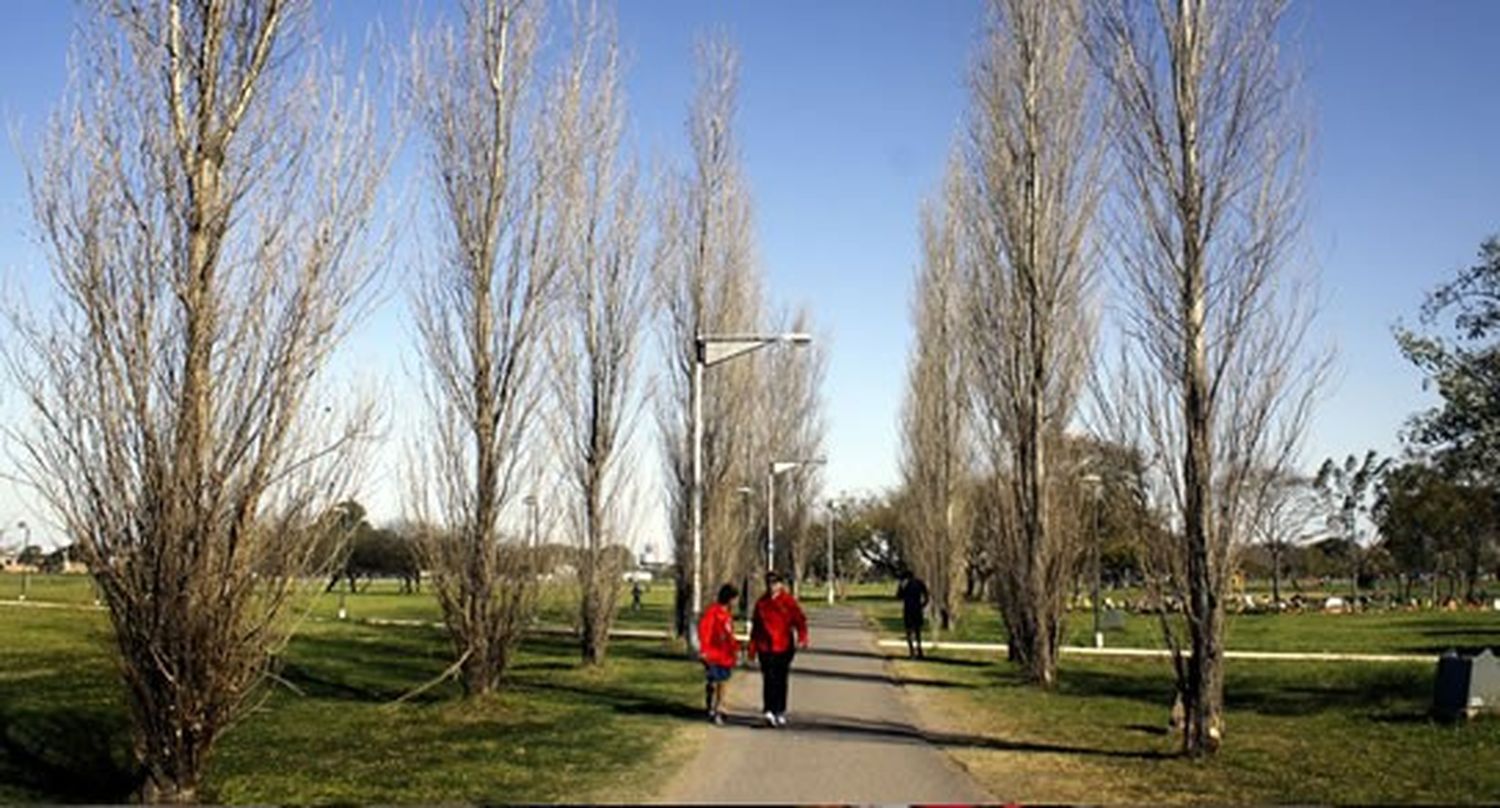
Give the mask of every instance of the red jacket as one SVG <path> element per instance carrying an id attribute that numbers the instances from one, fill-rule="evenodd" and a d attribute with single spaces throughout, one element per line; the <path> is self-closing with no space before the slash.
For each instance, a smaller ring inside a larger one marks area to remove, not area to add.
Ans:
<path id="1" fill-rule="evenodd" d="M 782 653 L 792 650 L 793 645 L 792 630 L 796 630 L 798 643 L 806 647 L 808 640 L 808 630 L 806 618 L 796 599 L 788 592 L 775 596 L 768 594 L 761 597 L 755 605 L 750 643 L 751 654 L 770 653 Z"/>
<path id="2" fill-rule="evenodd" d="M 729 668 L 734 667 L 737 661 L 740 644 L 734 633 L 732 618 L 727 607 L 719 603 L 714 603 L 707 608 L 701 617 L 698 627 L 700 658 L 706 664 Z"/>

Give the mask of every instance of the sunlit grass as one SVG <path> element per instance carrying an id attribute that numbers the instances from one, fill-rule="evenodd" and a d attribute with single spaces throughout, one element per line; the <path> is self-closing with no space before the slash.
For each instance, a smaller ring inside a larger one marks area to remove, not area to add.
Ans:
<path id="1" fill-rule="evenodd" d="M 399 704 L 397 700 L 441 674 L 453 660 L 444 633 L 428 628 L 317 621 L 304 624 L 282 658 L 281 675 L 290 686 L 269 686 L 258 709 L 223 739 L 210 765 L 204 796 L 209 800 L 242 803 L 587 801 L 643 798 L 652 794 L 699 726 L 700 670 L 681 651 L 659 640 L 616 640 L 603 671 L 578 668 L 576 643 L 564 636 L 528 639 L 503 693 L 467 702 L 449 680 Z M 128 726 L 108 646 L 107 620 L 97 610 L 2 608 L 0 611 L 0 802 L 115 802 L 127 799 L 131 785 Z"/>

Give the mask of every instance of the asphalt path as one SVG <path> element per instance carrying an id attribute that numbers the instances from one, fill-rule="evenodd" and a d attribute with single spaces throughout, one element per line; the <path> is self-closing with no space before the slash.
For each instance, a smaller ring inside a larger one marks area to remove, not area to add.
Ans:
<path id="1" fill-rule="evenodd" d="M 726 726 L 710 728 L 704 746 L 665 789 L 660 800 L 672 803 L 974 803 L 995 801 L 923 733 L 903 692 L 890 673 L 872 635 L 853 608 L 810 609 L 812 648 L 797 654 L 792 671 L 787 728 L 762 727 L 759 672 L 752 668 L 738 668 L 731 683 Z"/>

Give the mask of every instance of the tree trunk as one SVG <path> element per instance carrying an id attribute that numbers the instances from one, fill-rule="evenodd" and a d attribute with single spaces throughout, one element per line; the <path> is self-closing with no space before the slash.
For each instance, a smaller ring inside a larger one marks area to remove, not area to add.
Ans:
<path id="1" fill-rule="evenodd" d="M 466 656 L 460 666 L 460 682 L 466 697 L 482 696 L 491 692 L 495 683 L 489 663 L 490 659 L 489 646 L 485 632 L 472 632 L 467 638 Z"/>
<path id="2" fill-rule="evenodd" d="M 1222 604 L 1215 598 L 1210 598 L 1213 602 L 1207 613 L 1208 623 L 1200 626 L 1190 625 L 1190 634 L 1193 657 L 1188 667 L 1189 676 L 1185 703 L 1184 752 L 1193 757 L 1216 753 L 1222 741 L 1223 729 L 1223 649 L 1221 643 L 1223 633 L 1224 615 Z"/>
<path id="3" fill-rule="evenodd" d="M 183 772 L 177 774 L 175 779 L 167 777 L 147 779 L 136 796 L 139 802 L 149 805 L 160 805 L 164 804 L 185 805 L 200 804 L 199 791 L 199 774 Z"/>
<path id="4" fill-rule="evenodd" d="M 1281 553 L 1279 547 L 1279 543 L 1273 543 L 1272 548 L 1272 582 L 1273 594 L 1272 603 L 1273 611 L 1279 610 L 1279 605 L 1281 601 L 1280 592 L 1280 579 Z"/>

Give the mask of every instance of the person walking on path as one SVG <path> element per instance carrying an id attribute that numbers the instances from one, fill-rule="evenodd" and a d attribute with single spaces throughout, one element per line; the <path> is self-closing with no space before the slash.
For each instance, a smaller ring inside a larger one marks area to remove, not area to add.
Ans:
<path id="1" fill-rule="evenodd" d="M 797 600 L 787 589 L 780 575 L 773 571 L 766 574 L 767 592 L 757 602 L 754 609 L 749 651 L 752 658 L 759 657 L 762 677 L 763 708 L 766 726 L 783 727 L 788 723 L 786 717 L 790 669 L 797 647 L 806 648 L 809 643 L 807 620 Z"/>
<path id="2" fill-rule="evenodd" d="M 895 596 L 903 602 L 903 620 L 909 657 L 921 659 L 925 658 L 922 643 L 922 632 L 925 620 L 925 611 L 931 598 L 925 582 L 909 571 L 903 569 Z"/>
<path id="3" fill-rule="evenodd" d="M 715 602 L 706 609 L 699 622 L 698 629 L 700 657 L 705 669 L 705 704 L 709 721 L 717 725 L 723 725 L 722 710 L 726 686 L 739 655 L 740 645 L 734 633 L 732 618 L 728 606 L 740 593 L 732 584 L 725 583 L 720 588 Z"/>

